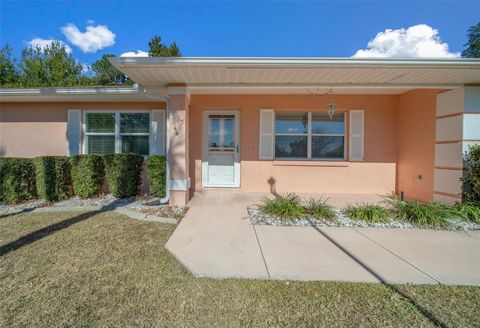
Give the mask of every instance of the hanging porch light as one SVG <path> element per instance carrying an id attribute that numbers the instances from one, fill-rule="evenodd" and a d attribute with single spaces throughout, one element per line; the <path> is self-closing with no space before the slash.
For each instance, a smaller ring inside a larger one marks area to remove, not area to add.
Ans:
<path id="1" fill-rule="evenodd" d="M 336 108 L 336 104 L 334 100 L 333 99 L 333 92 L 331 88 L 330 91 L 330 98 L 327 104 L 327 112 L 329 116 L 330 119 L 332 119 L 334 114 L 335 114 Z"/>
<path id="2" fill-rule="evenodd" d="M 320 94 L 319 89 L 320 88 L 317 88 L 317 92 L 313 92 L 308 89 L 305 90 L 310 94 L 314 95 L 323 96 L 330 94 L 330 98 L 327 104 L 327 112 L 329 116 L 330 119 L 332 119 L 336 111 L 336 104 L 334 100 L 333 99 L 333 89 L 331 89 L 328 91 L 324 93 Z"/>

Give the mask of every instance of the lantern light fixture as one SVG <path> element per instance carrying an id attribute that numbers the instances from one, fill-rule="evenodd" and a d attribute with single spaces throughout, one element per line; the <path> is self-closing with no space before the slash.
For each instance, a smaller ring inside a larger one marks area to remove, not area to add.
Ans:
<path id="1" fill-rule="evenodd" d="M 336 104 L 334 100 L 333 99 L 333 92 L 331 88 L 330 91 L 330 98 L 327 104 L 327 112 L 329 116 L 330 119 L 332 119 L 334 114 L 335 114 L 336 108 Z"/>

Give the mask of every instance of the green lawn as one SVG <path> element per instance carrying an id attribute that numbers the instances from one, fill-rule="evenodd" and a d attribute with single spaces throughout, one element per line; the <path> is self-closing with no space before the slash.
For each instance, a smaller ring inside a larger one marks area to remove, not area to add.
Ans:
<path id="1" fill-rule="evenodd" d="M 339 326 L 364 327 L 435 326 L 420 309 L 424 309 L 441 324 L 450 327 L 480 327 L 480 288 L 443 286 L 395 286 L 399 292 L 387 286 L 375 284 L 320 282 L 297 282 L 199 279 L 194 277 L 166 251 L 163 245 L 176 227 L 164 224 L 136 221 L 112 212 L 92 214 L 69 213 L 43 214 L 24 214 L 0 217 L 0 326 L 39 327 L 137 327 L 141 326 L 218 327 L 252 326 L 329 327 Z M 60 222 L 51 229 L 41 229 Z"/>

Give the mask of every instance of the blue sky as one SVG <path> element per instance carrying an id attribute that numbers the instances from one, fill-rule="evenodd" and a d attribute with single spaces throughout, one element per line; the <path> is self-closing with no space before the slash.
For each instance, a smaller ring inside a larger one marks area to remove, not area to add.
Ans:
<path id="1" fill-rule="evenodd" d="M 0 6 L 0 41 L 3 46 L 7 41 L 13 48 L 16 55 L 31 39 L 60 39 L 71 47 L 74 56 L 84 63 L 91 63 L 105 53 L 121 54 L 130 51 L 147 50 L 147 41 L 154 35 L 160 35 L 167 42 L 176 41 L 184 56 L 287 56 L 350 57 L 360 49 L 366 49 L 368 42 L 385 29 L 399 29 L 421 24 L 425 24 L 438 31 L 438 37 L 449 46 L 449 53 L 459 53 L 466 41 L 466 29 L 480 20 L 480 1 L 422 1 L 379 1 L 371 2 L 363 1 L 349 2 L 345 1 L 289 2 L 182 2 L 134 1 L 124 2 L 102 1 L 93 2 L 83 1 L 58 1 L 54 2 L 40 1 L 31 2 L 2 0 Z M 94 52 L 86 53 L 69 41 L 60 28 L 72 23 L 82 34 L 88 26 L 104 26 L 116 36 L 106 44 L 112 44 Z"/>

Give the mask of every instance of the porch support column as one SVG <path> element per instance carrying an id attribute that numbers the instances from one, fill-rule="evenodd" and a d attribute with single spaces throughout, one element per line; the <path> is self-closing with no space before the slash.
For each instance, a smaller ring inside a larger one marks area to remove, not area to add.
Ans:
<path id="1" fill-rule="evenodd" d="M 435 157 L 434 192 L 434 200 L 451 204 L 461 200 L 462 186 L 460 179 L 463 175 L 463 155 L 467 151 L 469 146 L 475 144 L 480 144 L 480 87 L 464 87 L 441 93 L 437 95 L 436 116 L 436 134 Z"/>
<path id="2" fill-rule="evenodd" d="M 186 205 L 189 200 L 190 179 L 189 174 L 189 144 L 188 140 L 189 112 L 190 97 L 186 86 L 169 86 L 168 91 L 170 99 L 170 130 L 170 173 L 171 177 L 169 205 L 175 205 L 182 206 Z"/>

